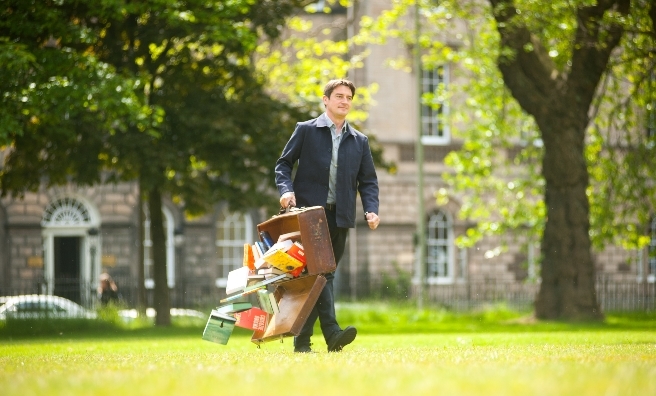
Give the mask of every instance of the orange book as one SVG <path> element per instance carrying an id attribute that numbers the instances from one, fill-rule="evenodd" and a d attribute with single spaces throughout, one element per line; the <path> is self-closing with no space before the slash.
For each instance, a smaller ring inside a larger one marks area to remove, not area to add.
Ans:
<path id="1" fill-rule="evenodd" d="M 246 243 L 243 250 L 244 254 L 243 261 L 243 266 L 247 267 L 251 270 L 255 270 L 255 260 L 252 249 L 250 245 L 251 244 Z"/>

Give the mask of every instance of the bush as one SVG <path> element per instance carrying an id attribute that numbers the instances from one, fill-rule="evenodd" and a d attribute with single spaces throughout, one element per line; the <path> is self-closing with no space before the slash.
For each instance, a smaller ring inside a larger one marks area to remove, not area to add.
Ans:
<path id="1" fill-rule="evenodd" d="M 393 263 L 394 269 L 394 274 L 385 273 L 387 272 L 382 273 L 382 279 L 380 287 L 376 294 L 379 299 L 394 301 L 407 300 L 410 296 L 412 277 L 410 272 L 402 270 L 396 262 Z"/>

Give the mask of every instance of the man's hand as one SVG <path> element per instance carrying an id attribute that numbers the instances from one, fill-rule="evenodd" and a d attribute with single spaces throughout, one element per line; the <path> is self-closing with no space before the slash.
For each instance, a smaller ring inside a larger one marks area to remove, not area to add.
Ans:
<path id="1" fill-rule="evenodd" d="M 378 226 L 380 222 L 380 219 L 376 213 L 370 212 L 366 214 L 366 218 L 368 225 L 371 230 L 375 230 Z"/>
<path id="2" fill-rule="evenodd" d="M 280 206 L 285 209 L 291 206 L 295 208 L 296 204 L 295 196 L 294 192 L 285 192 L 280 198 Z"/>

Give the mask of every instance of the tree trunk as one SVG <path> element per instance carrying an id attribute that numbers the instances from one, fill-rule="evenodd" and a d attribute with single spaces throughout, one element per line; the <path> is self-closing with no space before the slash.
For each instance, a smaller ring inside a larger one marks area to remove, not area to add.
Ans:
<path id="1" fill-rule="evenodd" d="M 156 319 L 155 324 L 158 326 L 167 326 L 171 325 L 170 310 L 169 289 L 167 279 L 166 250 L 166 242 L 163 224 L 162 204 L 161 193 L 157 187 L 149 191 L 148 196 L 150 219 L 150 226 L 152 245 L 153 267 L 155 287 L 154 290 L 154 307 L 156 311 Z"/>
<path id="2" fill-rule="evenodd" d="M 589 177 L 584 155 L 584 139 L 588 116 L 575 112 L 576 107 L 560 107 L 546 120 L 539 120 L 545 147 L 542 172 L 546 182 L 545 201 L 547 215 L 541 249 L 542 253 L 541 282 L 539 293 L 535 303 L 536 317 L 544 319 L 587 320 L 604 319 L 596 299 L 594 267 L 592 259 L 589 232 L 589 203 L 586 191 L 589 185 Z"/>
<path id="3" fill-rule="evenodd" d="M 138 224 L 137 228 L 138 240 L 136 244 L 138 251 L 137 286 L 137 308 L 140 317 L 146 317 L 147 300 L 146 296 L 145 279 L 145 260 L 143 243 L 145 238 L 145 224 L 144 201 L 143 187 L 141 182 L 141 178 L 139 178 L 139 182 L 138 211 Z"/>
<path id="4" fill-rule="evenodd" d="M 588 114 L 599 82 L 608 64 L 612 51 L 619 43 L 623 33 L 622 25 L 614 23 L 600 23 L 610 11 L 628 15 L 631 0 L 613 0 L 576 5 L 577 25 L 569 68 L 559 69 L 548 54 L 548 50 L 524 22 L 517 17 L 520 13 L 515 7 L 514 0 L 489 0 L 501 39 L 501 53 L 497 62 L 505 83 L 524 110 L 533 116 L 541 131 L 544 147 L 542 171 L 546 184 L 545 192 L 546 220 L 542 244 L 541 286 L 536 301 L 536 314 L 539 319 L 598 320 L 603 318 L 596 296 L 594 266 L 592 261 L 589 231 L 589 202 L 586 192 L 590 182 L 584 153 L 586 129 L 589 121 Z"/>

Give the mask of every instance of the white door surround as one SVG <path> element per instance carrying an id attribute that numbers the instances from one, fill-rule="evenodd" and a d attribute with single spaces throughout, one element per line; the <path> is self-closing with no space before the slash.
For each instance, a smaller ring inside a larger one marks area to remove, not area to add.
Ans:
<path id="1" fill-rule="evenodd" d="M 100 273 L 101 244 L 98 230 L 100 225 L 100 217 L 96 208 L 86 198 L 76 195 L 57 196 L 50 201 L 45 210 L 41 221 L 44 253 L 44 264 L 46 287 L 45 294 L 53 294 L 55 281 L 55 271 L 54 242 L 56 237 L 80 237 L 80 293 L 82 304 L 87 307 L 91 307 L 95 300 L 95 291 Z"/>

